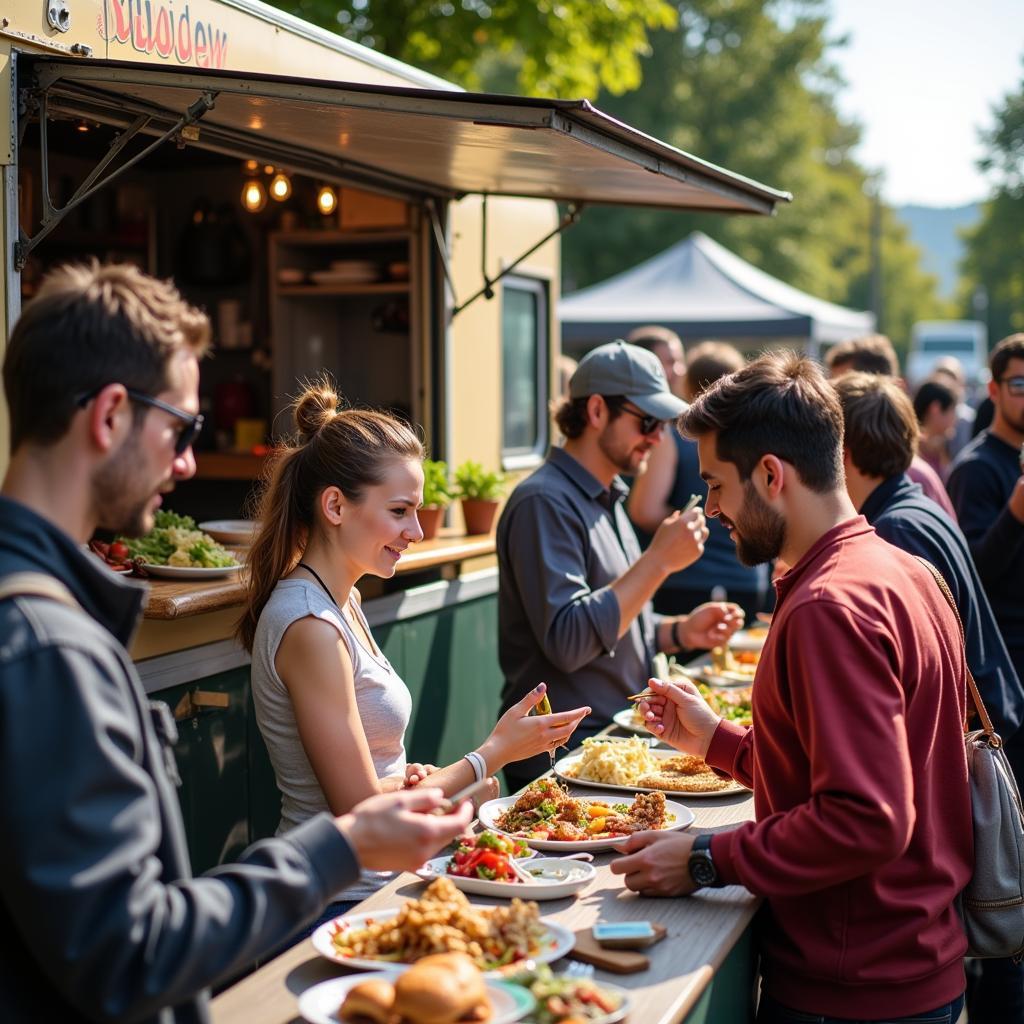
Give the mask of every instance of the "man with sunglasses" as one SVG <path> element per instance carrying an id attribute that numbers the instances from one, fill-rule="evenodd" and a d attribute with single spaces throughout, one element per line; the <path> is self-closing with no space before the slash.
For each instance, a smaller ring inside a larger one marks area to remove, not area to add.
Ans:
<path id="1" fill-rule="evenodd" d="M 165 705 L 149 703 L 126 649 L 144 601 L 145 587 L 117 577 L 82 547 L 97 527 L 134 536 L 148 531 L 164 494 L 196 471 L 191 445 L 199 431 L 198 362 L 210 337 L 207 317 L 183 301 L 171 284 L 150 278 L 131 266 L 62 267 L 49 275 L 13 330 L 2 369 L 10 416 L 11 458 L 0 492 L 0 775 L 5 782 L 0 814 L 3 855 L 0 877 L 0 930 L 6 939 L 0 967 L 0 1019 L 10 1022 L 124 1020 L 170 1024 L 208 1021 L 207 991 L 276 949 L 321 912 L 334 893 L 358 878 L 359 867 L 411 870 L 469 824 L 471 806 L 438 817 L 421 812 L 441 806 L 441 790 L 410 791 L 372 798 L 338 820 L 324 814 L 279 839 L 265 840 L 201 878 L 192 878 L 173 770 L 174 723 Z"/>
<path id="2" fill-rule="evenodd" d="M 617 340 L 585 355 L 570 381 L 569 396 L 555 411 L 556 424 L 565 438 L 564 447 L 552 449 L 543 465 L 514 489 L 496 531 L 499 566 L 499 658 L 505 679 L 501 708 L 508 709 L 540 681 L 546 682 L 553 711 L 587 704 L 594 710 L 573 735 L 581 740 L 603 728 L 652 673 L 654 654 L 719 645 L 742 624 L 742 612 L 735 604 L 703 604 L 688 615 L 658 616 L 649 601 L 668 576 L 699 559 L 708 533 L 701 510 L 671 513 L 654 534 L 647 551 L 641 552 L 622 502 L 628 492 L 619 475 L 635 476 L 686 404 L 671 392 L 656 354 Z M 544 772 L 550 766 L 544 757 L 518 762 L 504 770 L 509 787 L 518 788 Z"/>

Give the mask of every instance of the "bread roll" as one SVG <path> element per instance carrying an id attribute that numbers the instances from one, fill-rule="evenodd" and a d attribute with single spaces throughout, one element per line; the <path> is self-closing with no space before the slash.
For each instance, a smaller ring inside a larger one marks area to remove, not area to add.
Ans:
<path id="1" fill-rule="evenodd" d="M 359 983 L 350 989 L 339 1010 L 339 1019 L 356 1024 L 392 1024 L 394 1017 L 395 989 L 391 982 L 380 978 L 375 978 Z"/>
<path id="2" fill-rule="evenodd" d="M 492 1011 L 483 977 L 469 956 L 463 953 L 433 954 L 420 960 L 396 980 L 394 1010 L 404 1024 L 457 1024 L 461 1022 L 480 1022 L 488 1020 Z"/>

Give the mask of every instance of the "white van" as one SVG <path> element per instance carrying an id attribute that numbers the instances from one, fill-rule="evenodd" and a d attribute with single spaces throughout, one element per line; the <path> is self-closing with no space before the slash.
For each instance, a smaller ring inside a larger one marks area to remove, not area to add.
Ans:
<path id="1" fill-rule="evenodd" d="M 988 378 L 988 355 L 987 332 L 985 324 L 979 321 L 955 320 L 919 321 L 913 325 L 905 375 L 912 388 L 928 377 L 937 361 L 942 357 L 952 356 L 959 360 L 963 368 L 969 385 L 980 383 Z"/>

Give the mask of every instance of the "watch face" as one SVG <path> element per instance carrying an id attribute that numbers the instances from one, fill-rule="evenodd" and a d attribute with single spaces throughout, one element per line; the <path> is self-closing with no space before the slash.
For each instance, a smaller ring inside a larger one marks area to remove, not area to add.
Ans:
<path id="1" fill-rule="evenodd" d="M 708 856 L 698 853 L 690 857 L 689 869 L 692 879 L 698 886 L 712 886 L 717 880 L 717 874 L 712 862 Z"/>

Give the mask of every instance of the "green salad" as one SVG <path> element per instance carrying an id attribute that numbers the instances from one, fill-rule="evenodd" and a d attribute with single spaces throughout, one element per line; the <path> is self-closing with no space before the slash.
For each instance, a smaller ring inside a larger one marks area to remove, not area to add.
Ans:
<path id="1" fill-rule="evenodd" d="M 237 559 L 228 551 L 203 532 L 197 529 L 194 519 L 161 509 L 155 513 L 155 527 L 142 538 L 118 538 L 128 548 L 130 556 L 151 564 L 198 568 L 219 568 L 237 565 Z"/>

